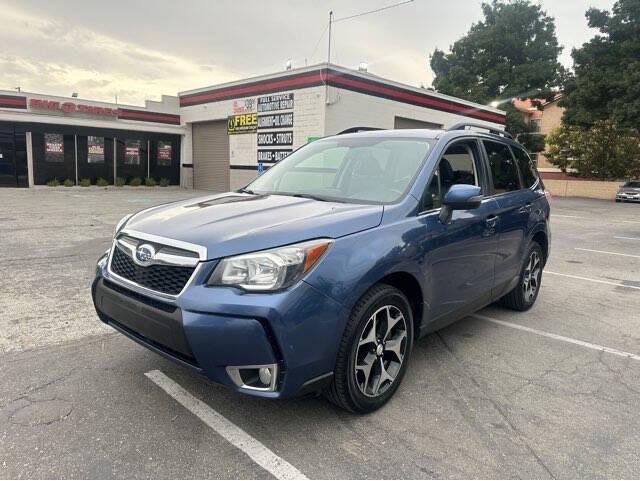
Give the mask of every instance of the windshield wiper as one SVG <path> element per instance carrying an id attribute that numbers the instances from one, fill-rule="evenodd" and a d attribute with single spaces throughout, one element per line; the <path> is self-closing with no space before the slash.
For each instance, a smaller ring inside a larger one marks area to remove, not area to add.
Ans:
<path id="1" fill-rule="evenodd" d="M 242 189 L 238 189 L 237 192 L 242 193 L 243 193 L 254 195 L 258 195 L 255 192 L 249 189 L 241 188 Z"/>
<path id="2" fill-rule="evenodd" d="M 290 193 L 284 194 L 282 195 L 285 195 L 300 198 L 305 198 L 319 201 L 324 202 L 333 202 L 334 200 L 323 197 L 310 194 L 298 193 Z"/>

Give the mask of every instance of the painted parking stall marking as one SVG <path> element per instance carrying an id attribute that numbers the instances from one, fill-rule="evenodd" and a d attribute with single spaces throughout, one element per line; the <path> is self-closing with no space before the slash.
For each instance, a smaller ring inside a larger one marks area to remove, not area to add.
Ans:
<path id="1" fill-rule="evenodd" d="M 636 289 L 640 290 L 640 286 L 635 286 L 618 283 L 596 279 L 568 274 L 564 274 L 546 270 L 543 273 L 559 276 L 581 280 L 598 283 L 610 285 L 623 288 Z"/>
<path id="2" fill-rule="evenodd" d="M 544 337 L 576 345 L 590 349 L 605 352 L 617 356 L 629 358 L 640 362 L 640 355 L 584 341 L 556 334 L 531 328 L 517 324 L 503 321 L 479 314 L 472 314 L 471 317 L 514 329 L 524 331 Z"/>
<path id="3" fill-rule="evenodd" d="M 208 405 L 192 395 L 181 386 L 159 370 L 154 370 L 144 374 L 151 380 L 184 407 L 233 445 L 249 456 L 253 461 L 278 479 L 288 480 L 293 479 L 308 479 L 305 475 L 286 461 L 278 456 L 257 440 L 216 411 Z"/>
<path id="4" fill-rule="evenodd" d="M 588 252 L 604 254 L 620 256 L 638 258 L 640 258 L 640 255 L 637 255 L 621 253 L 606 251 L 597 250 L 584 248 L 580 248 L 576 247 L 575 250 Z"/>

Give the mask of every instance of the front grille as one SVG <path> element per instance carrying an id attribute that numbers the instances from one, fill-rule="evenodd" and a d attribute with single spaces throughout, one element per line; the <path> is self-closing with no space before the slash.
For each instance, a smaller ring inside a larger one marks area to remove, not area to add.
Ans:
<path id="1" fill-rule="evenodd" d="M 125 253 L 117 246 L 115 245 L 111 263 L 111 268 L 112 272 L 121 277 L 139 285 L 158 292 L 175 295 L 180 293 L 190 278 L 195 268 L 193 267 L 186 267 L 159 265 L 153 265 L 146 267 L 139 266 Z"/>

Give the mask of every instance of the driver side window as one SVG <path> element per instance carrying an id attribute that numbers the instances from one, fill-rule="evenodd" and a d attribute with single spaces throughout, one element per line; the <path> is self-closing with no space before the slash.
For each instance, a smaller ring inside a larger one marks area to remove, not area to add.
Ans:
<path id="1" fill-rule="evenodd" d="M 479 158 L 477 144 L 474 140 L 465 140 L 451 144 L 446 150 L 440 159 L 431 180 L 424 193 L 422 211 L 440 208 L 444 197 L 452 185 L 457 184 L 464 184 L 480 186 L 480 182 L 477 167 L 477 162 Z"/>

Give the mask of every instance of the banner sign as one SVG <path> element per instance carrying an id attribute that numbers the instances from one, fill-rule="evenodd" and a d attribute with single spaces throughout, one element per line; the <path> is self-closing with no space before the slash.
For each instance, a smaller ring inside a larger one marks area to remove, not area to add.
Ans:
<path id="1" fill-rule="evenodd" d="M 293 131 L 275 131 L 271 132 L 258 132 L 257 137 L 257 146 L 289 146 L 293 145 Z"/>
<path id="2" fill-rule="evenodd" d="M 256 132 L 257 128 L 257 115 L 254 111 L 250 113 L 244 113 L 240 114 L 232 115 L 228 117 L 228 135 L 236 134 L 251 133 Z"/>
<path id="3" fill-rule="evenodd" d="M 232 104 L 232 110 L 234 114 L 244 113 L 251 112 L 255 110 L 256 98 L 250 98 L 248 99 L 234 100 Z"/>
<path id="4" fill-rule="evenodd" d="M 48 162 L 64 162 L 64 139 L 62 134 L 54 134 L 44 133 L 45 153 L 45 160 Z"/>
<path id="5" fill-rule="evenodd" d="M 87 159 L 88 163 L 103 163 L 105 160 L 105 142 L 104 137 L 87 136 L 88 152 L 88 157 Z"/>
<path id="6" fill-rule="evenodd" d="M 258 98 L 257 112 L 268 112 L 282 110 L 291 110 L 294 106 L 294 93 L 285 93 L 283 94 L 276 94 L 263 96 Z"/>
<path id="7" fill-rule="evenodd" d="M 125 145 L 125 164 L 134 165 L 140 165 L 140 156 L 141 144 L 139 140 L 126 140 Z"/>
<path id="8" fill-rule="evenodd" d="M 172 146 L 171 142 L 162 141 L 158 141 L 157 148 L 157 165 L 167 166 L 171 165 L 172 157 Z"/>
<path id="9" fill-rule="evenodd" d="M 288 113 L 273 114 L 259 115 L 257 118 L 257 125 L 258 129 L 276 128 L 280 128 L 293 127 L 293 112 L 286 112 Z"/>
<path id="10" fill-rule="evenodd" d="M 258 149 L 258 155 L 257 159 L 258 163 L 273 163 L 278 162 L 283 159 L 287 157 L 292 151 L 292 149 L 274 149 L 272 150 Z"/>

